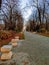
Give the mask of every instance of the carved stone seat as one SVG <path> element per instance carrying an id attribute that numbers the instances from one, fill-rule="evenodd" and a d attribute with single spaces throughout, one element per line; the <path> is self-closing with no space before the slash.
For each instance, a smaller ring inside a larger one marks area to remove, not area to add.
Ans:
<path id="1" fill-rule="evenodd" d="M 12 57 L 13 53 L 11 51 L 8 53 L 3 53 L 1 56 L 1 60 L 10 60 Z"/>
<path id="2" fill-rule="evenodd" d="M 12 45 L 5 45 L 1 47 L 1 52 L 3 53 L 7 53 L 11 51 L 12 49 Z"/>
<path id="3" fill-rule="evenodd" d="M 19 45 L 15 42 L 11 44 L 13 45 L 11 46 L 15 46 Z"/>
<path id="4" fill-rule="evenodd" d="M 19 39 L 19 36 L 16 36 L 15 39 Z"/>

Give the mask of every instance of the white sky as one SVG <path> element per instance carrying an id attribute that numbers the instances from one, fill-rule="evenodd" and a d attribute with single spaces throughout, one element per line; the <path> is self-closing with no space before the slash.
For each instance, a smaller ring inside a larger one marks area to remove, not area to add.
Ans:
<path id="1" fill-rule="evenodd" d="M 20 5 L 20 9 L 22 9 L 22 14 L 25 22 L 26 24 L 26 20 L 27 22 L 29 18 L 32 13 L 32 7 L 30 5 L 30 1 L 32 0 L 20 0 L 21 4 Z M 31 7 L 26 7 L 29 6 Z M 24 8 L 26 9 L 23 9 Z"/>
<path id="2" fill-rule="evenodd" d="M 32 0 L 19 0 L 20 1 L 19 4 L 20 6 L 19 6 L 19 9 L 21 10 L 22 14 L 23 15 L 24 21 L 28 21 L 29 17 L 31 16 L 32 12 L 34 10 L 34 8 L 32 9 L 32 7 L 30 5 L 31 5 L 32 2 Z M 6 14 L 6 9 L 5 8 L 3 8 Z M 6 0 L 3 0 L 3 2 L 6 2 Z M 40 2 L 42 2 L 42 0 L 39 0 Z M 27 7 L 27 6 L 30 6 L 30 7 Z M 23 9 L 25 7 L 25 9 Z M 10 1 L 10 0 L 9 1 Z M 11 0 L 12 1 L 12 0 Z"/>
<path id="3" fill-rule="evenodd" d="M 26 6 L 30 5 L 30 1 L 32 0 L 18 0 L 20 1 L 19 5 L 21 6 L 19 7 L 22 12 L 23 17 L 26 22 L 28 20 L 30 15 L 31 15 L 32 11 L 32 8 L 30 7 L 26 7 Z M 3 8 L 5 12 L 5 14 L 7 10 L 4 8 Z M 6 2 L 6 0 L 3 0 L 3 2 Z M 24 7 L 26 8 L 24 9 L 23 10 Z"/>

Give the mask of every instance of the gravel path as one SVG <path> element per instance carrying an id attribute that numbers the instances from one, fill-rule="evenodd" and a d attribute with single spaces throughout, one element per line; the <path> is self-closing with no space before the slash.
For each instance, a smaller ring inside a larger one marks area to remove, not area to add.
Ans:
<path id="1" fill-rule="evenodd" d="M 17 47 L 13 47 L 12 50 L 14 53 L 13 58 L 12 59 L 8 61 L 8 60 L 4 62 L 5 61 L 0 61 L 0 65 L 49 65 L 49 37 L 47 37 L 36 34 L 28 32 L 24 32 L 25 36 L 25 40 L 21 41 L 23 40 L 19 41 L 18 42 L 18 46 Z"/>
<path id="2" fill-rule="evenodd" d="M 17 43 L 19 44 L 18 47 L 13 48 L 13 52 L 19 53 L 22 52 L 29 54 L 32 64 L 30 65 L 49 65 L 49 38 L 47 37 L 36 34 L 27 32 L 23 33 L 25 34 L 25 40 L 20 42 L 21 43 Z"/>

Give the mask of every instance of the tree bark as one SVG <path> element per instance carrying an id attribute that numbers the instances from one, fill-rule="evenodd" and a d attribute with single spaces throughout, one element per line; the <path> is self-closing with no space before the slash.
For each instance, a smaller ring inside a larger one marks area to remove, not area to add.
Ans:
<path id="1" fill-rule="evenodd" d="M 1 7 L 2 0 L 0 0 L 0 9 Z"/>

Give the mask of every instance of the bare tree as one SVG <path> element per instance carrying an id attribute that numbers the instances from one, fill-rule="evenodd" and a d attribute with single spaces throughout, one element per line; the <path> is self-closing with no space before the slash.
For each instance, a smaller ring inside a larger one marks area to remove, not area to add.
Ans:
<path id="1" fill-rule="evenodd" d="M 26 26 L 26 31 L 30 31 L 30 22 L 28 22 Z"/>
<path id="2" fill-rule="evenodd" d="M 34 20 L 30 20 L 30 31 L 35 31 L 36 30 L 36 26 L 35 28 L 36 24 Z"/>
<path id="3" fill-rule="evenodd" d="M 37 0 L 33 0 L 33 2 L 31 6 L 36 8 L 37 10 L 38 15 L 38 19 L 39 19 L 41 25 L 41 6 L 39 5 L 39 1 Z"/>
<path id="4" fill-rule="evenodd" d="M 22 31 L 23 29 L 23 19 L 21 14 L 18 14 L 17 19 L 17 28 L 18 32 Z"/>
<path id="5" fill-rule="evenodd" d="M 41 25 L 43 21 L 44 23 L 46 21 L 45 25 L 46 23 L 46 30 L 47 28 L 47 19 L 48 17 L 46 13 L 48 13 L 49 15 L 48 10 L 49 6 L 48 8 L 49 4 L 47 0 L 43 0 L 41 5 L 40 1 L 39 3 L 39 0 L 33 0 L 32 7 L 35 7 L 37 9 L 38 17 Z"/>
<path id="6" fill-rule="evenodd" d="M 0 0 L 0 7 L 1 9 L 2 0 Z"/>
<path id="7" fill-rule="evenodd" d="M 2 8 L 2 12 L 3 12 L 5 16 L 4 17 L 5 28 L 8 29 L 14 29 L 16 26 L 16 21 L 18 18 L 20 21 L 21 15 L 19 19 L 19 17 L 18 11 L 14 10 L 15 5 L 17 9 L 17 4 L 19 3 L 15 3 L 11 4 L 11 1 L 15 1 L 13 0 L 8 0 L 10 1 L 6 0 L 8 2 L 6 3 L 2 3 L 5 4 L 7 7 L 8 5 L 8 8 L 4 6 L 8 11 L 8 14 L 7 16 L 3 9 Z M 8 9 L 9 9 L 10 10 L 8 10 Z"/>

